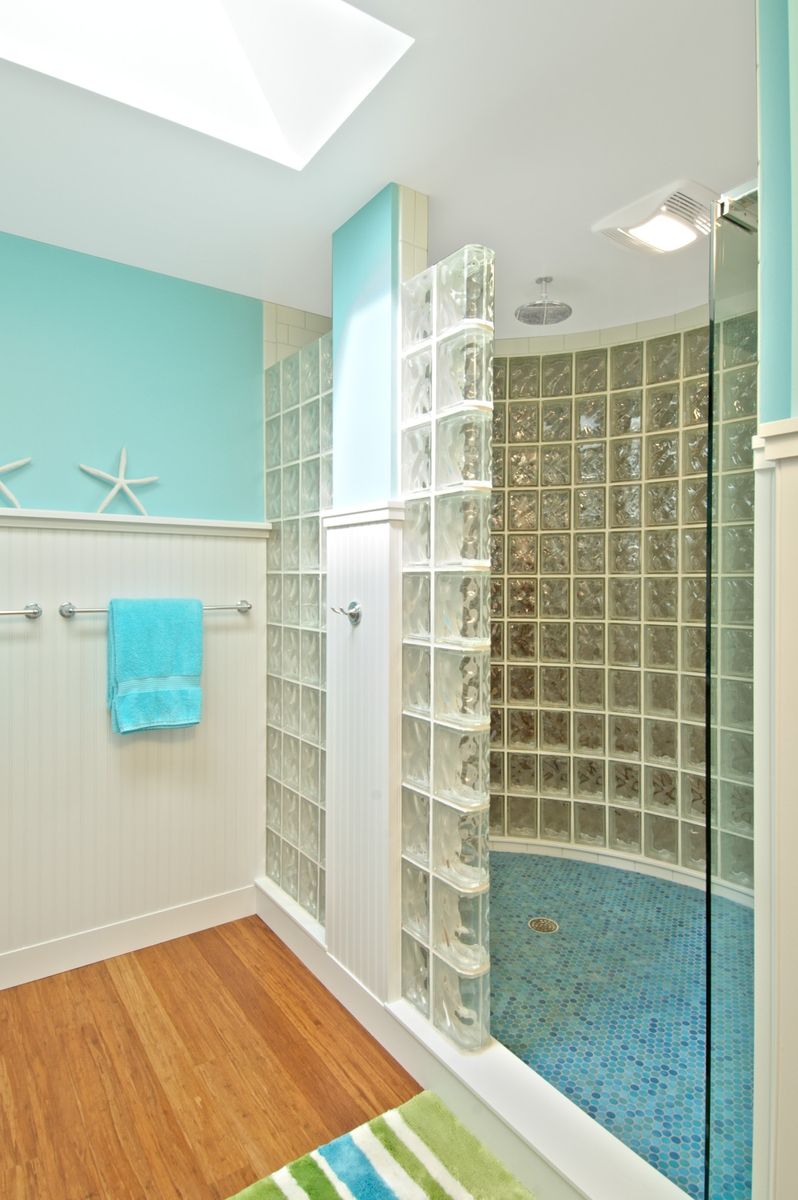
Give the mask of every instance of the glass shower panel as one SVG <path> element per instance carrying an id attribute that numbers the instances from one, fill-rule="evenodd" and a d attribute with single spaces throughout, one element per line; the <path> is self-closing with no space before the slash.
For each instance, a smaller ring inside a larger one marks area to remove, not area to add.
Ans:
<path id="1" fill-rule="evenodd" d="M 493 315 L 493 252 L 469 245 L 405 284 L 402 296 L 403 357 L 401 455 L 406 512 L 403 542 L 402 922 L 402 994 L 450 1038 L 466 1049 L 477 1049 L 489 1039 L 488 848 L 490 690 L 490 560 Z"/>
<path id="2" fill-rule="evenodd" d="M 709 942 L 708 999 L 708 1200 L 752 1200 L 753 1081 L 753 890 L 754 806 L 753 783 L 753 612 L 754 482 L 751 438 L 757 433 L 757 193 L 753 191 L 722 203 L 714 224 L 711 311 L 711 426 L 708 488 L 712 499 L 708 577 L 710 599 L 707 647 L 710 717 L 707 751 L 707 785 L 712 801 L 707 851 L 709 866 L 708 912 Z"/>

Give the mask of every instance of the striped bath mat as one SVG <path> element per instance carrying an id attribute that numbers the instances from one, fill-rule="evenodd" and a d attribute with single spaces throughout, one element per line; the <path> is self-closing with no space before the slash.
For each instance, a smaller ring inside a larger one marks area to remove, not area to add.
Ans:
<path id="1" fill-rule="evenodd" d="M 531 1196 L 460 1123 L 436 1095 L 425 1091 L 408 1102 L 288 1165 L 271 1176 L 248 1187 L 230 1200 L 423 1200 L 532 1200 Z"/>

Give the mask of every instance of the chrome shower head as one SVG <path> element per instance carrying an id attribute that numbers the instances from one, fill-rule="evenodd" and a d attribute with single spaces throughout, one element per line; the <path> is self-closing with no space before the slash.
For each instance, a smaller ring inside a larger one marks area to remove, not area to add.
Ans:
<path id="1" fill-rule="evenodd" d="M 548 298 L 548 285 L 553 281 L 551 276 L 537 277 L 536 282 L 541 287 L 541 293 L 538 299 L 519 306 L 515 311 L 516 318 L 521 322 L 531 325 L 550 325 L 560 323 L 572 315 L 572 307 L 566 303 L 552 300 Z"/>

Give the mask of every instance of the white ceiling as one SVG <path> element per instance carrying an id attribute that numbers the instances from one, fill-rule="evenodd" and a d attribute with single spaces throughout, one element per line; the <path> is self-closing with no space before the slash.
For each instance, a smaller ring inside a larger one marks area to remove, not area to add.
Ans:
<path id="1" fill-rule="evenodd" d="M 434 261 L 467 241 L 496 248 L 498 337 L 527 336 L 512 315 L 516 305 L 536 295 L 535 276 L 553 274 L 552 294 L 575 308 L 562 333 L 623 324 L 680 311 L 706 301 L 708 265 L 705 244 L 662 257 L 637 254 L 590 232 L 592 222 L 661 185 L 685 177 L 721 191 L 751 180 L 756 172 L 755 0 L 480 0 L 357 0 L 356 6 L 416 38 L 414 46 L 301 173 L 42 75 L 0 61 L 0 229 L 322 314 L 330 312 L 330 239 L 333 231 L 388 181 L 395 180 L 430 195 L 430 256 Z"/>

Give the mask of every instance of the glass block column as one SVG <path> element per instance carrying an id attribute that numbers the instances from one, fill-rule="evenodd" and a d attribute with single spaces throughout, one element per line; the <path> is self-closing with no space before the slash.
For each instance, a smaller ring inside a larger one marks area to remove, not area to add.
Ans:
<path id="1" fill-rule="evenodd" d="M 404 996 L 463 1048 L 477 1049 L 489 1040 L 488 845 L 490 694 L 490 555 L 491 451 L 493 323 L 493 252 L 482 247 L 468 246 L 404 284 L 402 299 L 403 343 L 401 437 L 402 485 L 406 506 L 403 552 L 402 934 L 402 988 Z"/>
<path id="2" fill-rule="evenodd" d="M 325 587 L 323 529 L 319 512 L 331 504 L 332 458 L 332 334 L 327 335 L 269 368 L 266 373 L 266 518 L 273 523 L 268 546 L 267 601 L 267 663 L 266 874 L 323 925 L 325 918 Z"/>

